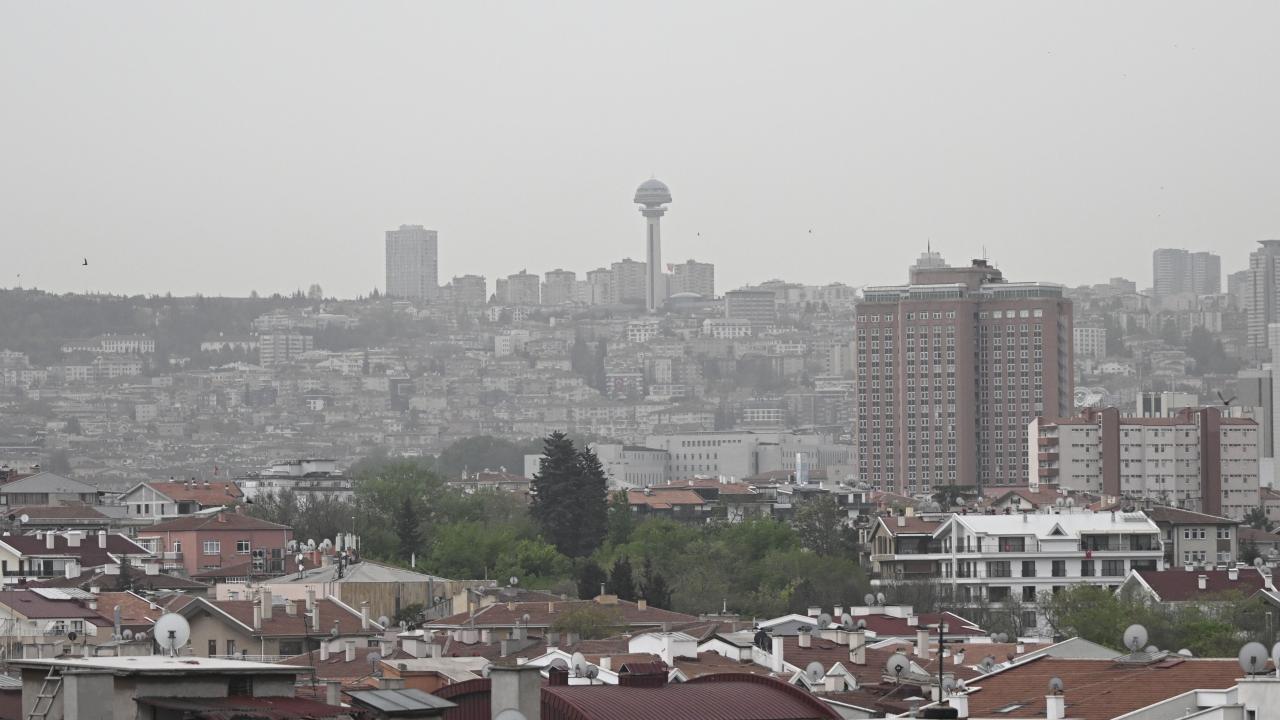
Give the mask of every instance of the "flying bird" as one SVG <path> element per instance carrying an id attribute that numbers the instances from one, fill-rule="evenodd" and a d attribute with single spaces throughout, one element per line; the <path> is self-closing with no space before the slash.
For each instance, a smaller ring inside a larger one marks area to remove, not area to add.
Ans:
<path id="1" fill-rule="evenodd" d="M 88 266 L 88 262 L 86 257 L 82 262 L 82 266 Z"/>

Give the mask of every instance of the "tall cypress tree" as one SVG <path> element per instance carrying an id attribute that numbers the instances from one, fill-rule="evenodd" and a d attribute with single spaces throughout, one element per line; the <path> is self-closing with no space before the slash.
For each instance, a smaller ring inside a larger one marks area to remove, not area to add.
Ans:
<path id="1" fill-rule="evenodd" d="M 636 600 L 636 593 L 631 566 L 627 558 L 624 554 L 616 560 L 609 577 L 608 586 L 610 593 L 623 600 L 632 601 Z"/>
<path id="2" fill-rule="evenodd" d="M 398 538 L 398 555 L 402 561 L 409 561 L 413 553 L 421 552 L 422 536 L 419 516 L 411 497 L 405 496 L 393 519 Z"/>
<path id="3" fill-rule="evenodd" d="M 589 450 L 578 451 L 565 433 L 555 432 L 544 439 L 544 451 L 539 470 L 532 479 L 533 496 L 531 513 L 546 539 L 563 554 L 570 557 L 583 557 L 592 553 L 603 541 L 607 524 L 606 478 L 598 458 Z"/>

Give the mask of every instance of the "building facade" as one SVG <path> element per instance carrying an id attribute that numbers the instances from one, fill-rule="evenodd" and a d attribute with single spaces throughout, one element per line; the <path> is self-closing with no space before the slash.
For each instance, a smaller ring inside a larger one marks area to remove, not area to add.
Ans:
<path id="1" fill-rule="evenodd" d="M 413 300 L 431 300 L 438 294 L 438 240 L 436 231 L 426 229 L 420 225 L 401 225 L 399 229 L 386 231 L 386 293 L 389 297 Z"/>
<path id="2" fill-rule="evenodd" d="M 1106 357 L 1107 339 L 1107 329 L 1102 327 L 1085 327 L 1075 326 L 1073 330 L 1074 353 L 1076 358 L 1083 358 L 1102 359 Z"/>
<path id="3" fill-rule="evenodd" d="M 1029 424 L 1030 473 L 1040 481 L 1054 483 L 1065 489 L 1109 496 L 1151 500 L 1161 504 L 1238 519 L 1258 504 L 1259 476 L 1258 424 L 1251 419 L 1224 417 L 1218 408 L 1184 409 L 1173 417 L 1123 418 L 1114 407 L 1102 410 L 1087 409 L 1081 417 L 1055 420 L 1038 419 Z"/>
<path id="4" fill-rule="evenodd" d="M 259 364 L 265 367 L 291 362 L 303 354 L 309 352 L 314 349 L 314 339 L 312 335 L 299 333 L 285 332 L 268 332 L 260 335 L 258 340 Z"/>
<path id="5" fill-rule="evenodd" d="M 542 303 L 546 305 L 560 305 L 573 302 L 575 298 L 576 275 L 575 271 L 568 271 L 560 269 L 545 272 L 545 279 L 542 285 Z"/>
<path id="6" fill-rule="evenodd" d="M 1268 324 L 1280 322 L 1280 239 L 1259 241 L 1260 248 L 1250 254 L 1245 302 L 1245 309 L 1247 317 L 1248 344 L 1258 358 L 1267 357 L 1268 333 Z"/>
<path id="7" fill-rule="evenodd" d="M 471 274 L 452 278 L 453 299 L 457 304 L 474 305 L 483 305 L 488 302 L 487 285 L 485 276 Z"/>
<path id="8" fill-rule="evenodd" d="M 970 267 L 935 267 L 913 270 L 910 285 L 867 288 L 858 310 L 856 328 L 857 415 L 854 430 L 861 478 L 876 488 L 913 494 L 927 492 L 935 485 L 1013 485 L 1026 483 L 1026 426 L 1035 416 L 1069 413 L 1073 406 L 1072 306 L 1059 285 L 1040 283 L 1010 283 L 984 260 L 975 260 Z"/>
<path id="9" fill-rule="evenodd" d="M 1184 249 L 1176 249 L 1164 248 L 1153 251 L 1153 291 L 1156 296 L 1162 298 L 1180 294 L 1205 295 L 1221 293 L 1221 261 L 1218 255 L 1207 252 L 1190 252 Z"/>
<path id="10" fill-rule="evenodd" d="M 500 303 L 515 305 L 538 305 L 541 301 L 539 276 L 523 271 L 497 280 L 496 285 L 496 294 Z"/>
<path id="11" fill-rule="evenodd" d="M 710 299 L 714 297 L 714 265 L 710 263 L 701 263 L 691 259 L 683 263 L 673 265 L 670 283 L 671 294 L 690 293 L 696 294 L 705 299 Z"/>
<path id="12" fill-rule="evenodd" d="M 742 288 L 737 290 L 729 291 L 724 294 L 725 319 L 734 320 L 746 320 L 754 325 L 767 326 L 777 324 L 777 295 L 774 291 L 765 289 Z"/>

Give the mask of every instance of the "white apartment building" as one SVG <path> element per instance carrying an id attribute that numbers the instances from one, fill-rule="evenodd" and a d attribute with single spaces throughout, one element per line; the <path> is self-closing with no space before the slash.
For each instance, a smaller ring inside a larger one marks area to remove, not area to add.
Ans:
<path id="1" fill-rule="evenodd" d="M 1086 327 L 1074 326 L 1073 331 L 1073 345 L 1076 358 L 1088 358 L 1101 359 L 1106 356 L 1107 332 L 1104 327 Z"/>
<path id="2" fill-rule="evenodd" d="M 698 475 L 741 479 L 772 471 L 794 471 L 796 456 L 803 455 L 805 466 L 812 469 L 852 463 L 853 446 L 833 443 L 829 437 L 821 435 L 802 435 L 789 432 L 710 431 L 665 435 L 649 435 L 644 444 L 650 448 L 662 450 L 669 454 L 668 477 L 672 480 L 686 479 Z"/>
<path id="3" fill-rule="evenodd" d="M 661 328 L 660 320 L 657 318 L 641 318 L 627 322 L 626 330 L 626 338 L 629 343 L 645 343 L 655 338 L 659 335 Z"/>
<path id="4" fill-rule="evenodd" d="M 1028 425 L 1029 477 L 1032 483 L 1055 483 L 1067 490 L 1156 501 L 1160 504 L 1237 519 L 1258 503 L 1260 452 L 1257 422 L 1246 418 L 1224 417 L 1217 408 L 1185 409 L 1173 417 L 1123 418 L 1115 408 L 1102 410 L 1087 409 L 1082 417 L 1059 420 L 1036 419 Z"/>
<path id="5" fill-rule="evenodd" d="M 723 318 L 713 318 L 704 320 L 702 328 L 702 336 L 717 339 L 737 339 L 751 337 L 754 333 L 754 327 L 750 320 Z"/>
<path id="6" fill-rule="evenodd" d="M 155 340 L 149 336 L 132 334 L 121 335 L 111 334 L 105 334 L 86 341 L 73 341 L 65 344 L 61 347 L 62 353 L 83 352 L 117 354 L 149 354 L 155 352 Z"/>
<path id="7" fill-rule="evenodd" d="M 1057 592 L 1069 586 L 1087 584 L 1116 589 L 1131 570 L 1164 570 L 1164 558 L 1160 529 L 1144 513 L 1101 513 L 1063 508 L 1055 512 L 1001 515 L 950 515 L 936 522 L 913 517 L 880 517 L 870 537 L 872 566 L 880 582 L 920 581 L 940 584 L 948 588 L 954 601 L 1021 602 L 1023 628 L 1040 627 L 1043 623 L 1034 603 L 1041 592 Z"/>

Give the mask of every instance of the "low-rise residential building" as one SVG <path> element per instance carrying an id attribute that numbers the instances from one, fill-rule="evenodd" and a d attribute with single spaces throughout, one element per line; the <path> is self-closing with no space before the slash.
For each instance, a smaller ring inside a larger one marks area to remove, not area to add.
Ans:
<path id="1" fill-rule="evenodd" d="M 1238 530 L 1240 522 L 1232 519 L 1174 508 L 1157 506 L 1144 510 L 1145 514 L 1155 522 L 1163 534 L 1166 564 L 1171 567 L 1191 565 L 1201 566 L 1205 564 L 1218 565 L 1234 562 L 1239 558 L 1239 545 Z"/>
<path id="2" fill-rule="evenodd" d="M 0 572 L 5 586 L 16 584 L 22 581 L 78 576 L 83 570 L 97 568 L 116 569 L 125 558 L 135 568 L 134 572 L 159 572 L 159 565 L 151 562 L 156 558 L 148 549 L 119 534 L 109 534 L 101 531 L 94 535 L 86 535 L 83 531 L 73 530 L 63 534 L 52 532 L 38 532 L 32 535 L 8 535 L 0 538 Z"/>
<path id="3" fill-rule="evenodd" d="M 1165 567 L 1159 527 L 1142 513 L 1078 511 L 997 515 L 951 515 L 930 522 L 908 517 L 879 517 L 870 537 L 872 566 L 881 581 L 917 581 L 942 585 L 955 601 L 1023 602 L 1023 626 L 1038 627 L 1041 621 L 1034 606 L 1038 595 L 1082 583 L 1117 588 L 1131 570 L 1159 570 Z"/>
<path id="4" fill-rule="evenodd" d="M 139 483 L 122 495 L 120 501 L 129 517 L 159 520 L 172 517 L 191 514 L 208 509 L 234 505 L 242 501 L 244 495 L 234 481 L 191 481 L 147 482 Z"/>
<path id="5" fill-rule="evenodd" d="M 1251 566 L 1218 570 L 1176 567 L 1158 571 L 1144 570 L 1133 570 L 1119 588 L 1118 592 L 1145 598 L 1155 603 L 1202 603 L 1233 595 L 1239 597 L 1252 597 L 1264 591 L 1276 592 L 1271 571 Z"/>
<path id="6" fill-rule="evenodd" d="M 97 487 L 88 483 L 49 472 L 40 472 L 7 482 L 0 486 L 0 507 L 6 507 L 30 505 L 54 505 L 77 504 L 94 505 L 99 501 L 100 493 Z"/>
<path id="7" fill-rule="evenodd" d="M 246 657 L 275 662 L 319 649 L 322 642 L 339 641 L 354 651 L 358 648 L 361 655 L 368 655 L 371 641 L 375 641 L 386 629 L 369 617 L 367 605 L 357 610 L 332 597 L 318 598 L 311 594 L 301 600 L 277 598 L 267 589 L 248 600 L 215 600 L 196 598 L 176 610 L 191 623 L 191 654 L 201 657 Z"/>
<path id="8" fill-rule="evenodd" d="M 210 515 L 190 515 L 176 518 L 139 530 L 137 542 L 161 557 L 166 568 L 182 570 L 193 576 L 205 571 L 247 564 L 253 574 L 285 572 L 286 549 L 293 536 L 292 528 L 238 513 L 225 511 Z"/>

